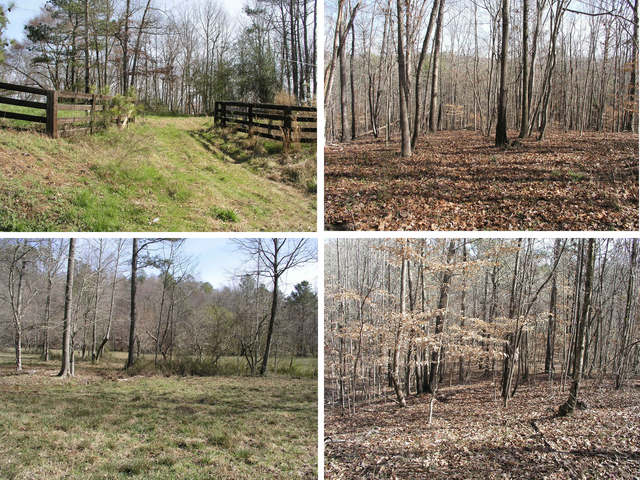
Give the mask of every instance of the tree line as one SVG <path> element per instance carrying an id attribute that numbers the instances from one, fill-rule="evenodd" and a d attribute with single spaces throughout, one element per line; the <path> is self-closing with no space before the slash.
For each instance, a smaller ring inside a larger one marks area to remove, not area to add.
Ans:
<path id="1" fill-rule="evenodd" d="M 148 108 L 189 114 L 212 113 L 216 100 L 238 100 L 272 103 L 278 94 L 281 101 L 311 102 L 316 92 L 315 75 L 316 53 L 315 30 L 315 0 L 252 0 L 244 6 L 242 17 L 232 18 L 217 1 L 209 0 L 189 3 L 189 8 L 176 7 L 165 12 L 155 0 L 47 0 L 41 12 L 25 25 L 26 39 L 22 42 L 13 42 L 6 52 L 3 76 L 20 83 L 55 89 L 110 94 L 135 92 Z"/>
<path id="2" fill-rule="evenodd" d="M 127 351 L 126 369 L 132 367 L 143 355 L 157 367 L 185 358 L 209 363 L 214 370 L 221 356 L 235 356 L 244 360 L 248 372 L 265 375 L 270 357 L 316 356 L 317 352 L 317 295 L 307 280 L 299 283 L 286 295 L 281 288 L 281 277 L 292 268 L 315 259 L 315 254 L 305 240 L 283 239 L 243 239 L 237 250 L 247 252 L 256 269 L 240 273 L 234 283 L 218 289 L 194 277 L 197 263 L 184 252 L 184 240 L 150 239 L 2 239 L 0 243 L 0 348 L 14 347 L 16 370 L 23 370 L 22 350 L 39 354 L 44 362 L 62 357 L 61 375 L 72 375 L 77 359 L 98 364 L 106 352 Z"/>
<path id="3" fill-rule="evenodd" d="M 637 280 L 639 271 L 638 239 L 480 239 L 338 240 L 326 243 L 325 379 L 327 403 L 350 413 L 363 403 L 392 395 L 401 407 L 410 395 L 430 394 L 432 408 L 441 383 L 464 384 L 479 378 L 491 379 L 506 406 L 522 384 L 541 374 L 562 391 L 568 391 L 566 403 L 558 407 L 561 414 L 575 410 L 583 377 L 611 380 L 614 388 L 622 388 L 631 376 L 640 374 L 640 309 Z"/>
<path id="4" fill-rule="evenodd" d="M 324 78 L 327 138 L 344 142 L 368 134 L 390 140 L 392 133 L 400 131 L 402 156 L 410 156 L 423 132 L 464 128 L 476 130 L 487 136 L 494 132 L 497 147 L 509 144 L 507 129 L 517 130 L 519 139 L 534 135 L 542 140 L 549 126 L 557 130 L 637 132 L 638 0 L 599 0 L 595 2 L 564 0 L 476 0 L 469 2 L 450 0 L 421 0 L 410 2 L 338 0 L 336 5 L 328 5 L 327 62 Z"/>

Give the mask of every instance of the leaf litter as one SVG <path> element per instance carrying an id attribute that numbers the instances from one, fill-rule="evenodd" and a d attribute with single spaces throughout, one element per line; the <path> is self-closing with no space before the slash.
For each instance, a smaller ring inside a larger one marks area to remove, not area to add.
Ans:
<path id="1" fill-rule="evenodd" d="M 551 132 L 541 143 L 532 138 L 521 140 L 505 150 L 494 147 L 491 139 L 469 130 L 440 132 L 422 137 L 413 156 L 409 158 L 400 158 L 397 140 L 386 146 L 383 139 L 363 138 L 348 144 L 328 145 L 325 150 L 325 225 L 330 230 L 632 230 L 638 230 L 638 141 L 636 133 L 607 133 Z"/>
<path id="2" fill-rule="evenodd" d="M 576 479 L 636 479 L 640 474 L 640 380 L 624 391 L 615 391 L 610 381 L 586 380 L 579 396 L 587 402 L 587 410 L 577 410 L 572 416 L 560 418 L 555 416 L 558 406 L 566 400 L 568 389 L 562 393 L 557 383 L 553 387 L 542 376 L 521 385 L 507 408 L 503 407 L 498 386 L 487 380 L 479 380 L 473 384 L 440 388 L 439 396 L 445 396 L 445 401 L 435 402 L 433 424 L 428 424 L 430 395 L 408 397 L 407 408 L 401 409 L 390 398 L 360 406 L 353 415 L 342 415 L 338 409 L 325 408 L 325 478 L 336 480 L 367 479 L 546 479 L 553 480 Z"/>

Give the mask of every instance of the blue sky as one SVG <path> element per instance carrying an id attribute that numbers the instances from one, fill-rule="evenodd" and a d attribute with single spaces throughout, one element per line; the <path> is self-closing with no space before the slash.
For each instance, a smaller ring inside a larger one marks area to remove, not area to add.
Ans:
<path id="1" fill-rule="evenodd" d="M 186 239 L 183 249 L 185 254 L 197 260 L 196 277 L 201 280 L 210 282 L 217 289 L 233 282 L 237 275 L 246 272 L 248 268 L 253 268 L 253 263 L 238 250 L 238 246 L 229 239 Z M 317 291 L 317 263 L 312 263 L 291 271 L 286 275 L 282 289 L 289 293 L 295 284 L 305 280 L 309 281 Z M 314 243 L 317 252 L 317 244 L 315 239 L 308 239 Z"/>
<path id="2" fill-rule="evenodd" d="M 194 267 L 193 274 L 196 279 L 208 282 L 216 289 L 231 285 L 239 280 L 239 276 L 255 267 L 255 261 L 246 256 L 231 239 L 223 238 L 198 238 L 194 239 L 186 239 L 181 250 L 182 256 L 189 258 Z M 312 284 L 313 288 L 317 291 L 318 280 L 317 275 L 318 262 L 313 262 L 291 270 L 281 279 L 280 288 L 287 294 L 293 290 L 294 285 L 304 280 Z M 94 243 L 93 239 L 83 239 L 79 241 L 77 258 L 85 258 L 88 253 L 87 249 L 89 242 Z M 124 246 L 122 258 L 127 258 L 130 254 L 131 245 L 130 240 Z M 127 260 L 122 260 L 120 270 L 122 274 L 128 275 Z M 151 247 L 153 255 L 160 255 L 162 247 L 157 244 Z M 309 239 L 314 249 L 317 253 L 317 239 Z M 261 281 L 270 282 L 265 276 Z M 113 243 L 107 248 L 112 249 Z"/>
<path id="3" fill-rule="evenodd" d="M 45 5 L 46 0 L 0 0 L 2 4 L 14 3 L 14 7 L 8 15 L 8 23 L 7 27 L 6 38 L 20 40 L 24 39 L 24 26 L 29 20 L 37 15 L 40 11 L 41 7 Z M 201 1 L 197 0 L 153 0 L 153 5 L 166 11 L 178 6 L 181 8 L 189 7 L 196 8 Z M 215 3 L 222 5 L 226 12 L 231 16 L 235 16 L 240 14 L 247 0 L 217 0 Z"/>

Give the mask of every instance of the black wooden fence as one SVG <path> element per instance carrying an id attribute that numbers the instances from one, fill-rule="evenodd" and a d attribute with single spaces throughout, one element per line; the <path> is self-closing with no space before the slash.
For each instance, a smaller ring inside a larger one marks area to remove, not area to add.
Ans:
<path id="1" fill-rule="evenodd" d="M 261 104 L 238 102 L 220 102 L 215 103 L 214 119 L 217 125 L 225 127 L 231 124 L 237 125 L 251 136 L 253 135 L 282 141 L 286 151 L 291 143 L 315 143 L 317 139 L 317 107 L 294 106 L 273 104 Z"/>
<path id="2" fill-rule="evenodd" d="M 17 92 L 46 97 L 41 101 L 26 100 L 7 96 L 0 96 L 0 104 L 20 106 L 43 110 L 45 112 L 42 116 L 31 114 L 0 110 L 0 118 L 5 118 L 45 124 L 47 134 L 53 138 L 74 133 L 91 133 L 106 126 L 106 122 L 103 116 L 96 116 L 96 112 L 105 111 L 113 97 L 104 95 L 88 94 L 51 90 L 0 82 L 0 90 L 8 91 L 10 95 Z M 59 116 L 59 111 L 73 111 L 73 116 L 66 114 Z"/>

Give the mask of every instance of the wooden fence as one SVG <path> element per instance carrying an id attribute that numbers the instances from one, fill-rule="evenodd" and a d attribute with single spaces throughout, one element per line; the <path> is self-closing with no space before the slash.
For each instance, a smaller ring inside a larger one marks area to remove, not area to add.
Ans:
<path id="1" fill-rule="evenodd" d="M 253 135 L 282 141 L 286 152 L 291 143 L 315 143 L 317 139 L 317 107 L 294 106 L 271 104 L 259 104 L 239 102 L 216 102 L 214 116 L 216 124 L 222 127 L 232 124 L 238 125 L 251 136 Z"/>
<path id="2" fill-rule="evenodd" d="M 78 93 L 43 89 L 35 87 L 30 87 L 0 82 L 0 90 L 12 92 L 24 93 L 45 97 L 43 101 L 24 100 L 7 96 L 0 96 L 0 104 L 11 105 L 43 110 L 45 114 L 41 116 L 31 114 L 0 110 L 0 118 L 5 118 L 45 124 L 47 134 L 52 138 L 75 133 L 90 133 L 106 127 L 106 121 L 103 116 L 96 117 L 96 112 L 101 112 L 108 108 L 109 103 L 113 97 L 103 95 Z M 59 117 L 61 111 L 66 113 Z"/>

